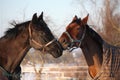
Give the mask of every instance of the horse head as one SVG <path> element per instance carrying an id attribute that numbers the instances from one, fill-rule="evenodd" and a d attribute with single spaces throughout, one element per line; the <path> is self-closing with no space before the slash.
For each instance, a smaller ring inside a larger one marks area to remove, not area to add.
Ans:
<path id="1" fill-rule="evenodd" d="M 49 53 L 54 57 L 56 58 L 62 55 L 62 53 L 63 49 L 61 45 L 53 35 L 52 33 L 45 22 L 43 18 L 43 11 L 40 16 L 37 18 L 37 14 L 35 13 L 33 16 L 32 20 L 29 25 L 29 35 L 31 48 L 32 47 L 36 49 L 41 50 L 47 53 Z"/>

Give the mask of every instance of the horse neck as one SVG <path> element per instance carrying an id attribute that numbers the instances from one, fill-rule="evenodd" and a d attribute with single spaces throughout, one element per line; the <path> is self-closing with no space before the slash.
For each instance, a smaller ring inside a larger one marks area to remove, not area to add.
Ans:
<path id="1" fill-rule="evenodd" d="M 18 36 L 14 39 L 6 39 L 4 38 L 0 40 L 0 44 L 3 46 L 0 46 L 0 52 L 1 56 L 0 54 L 1 61 L 0 59 L 0 65 L 5 68 L 8 72 L 13 72 L 18 65 L 20 65 L 21 62 L 26 54 L 30 48 L 28 41 L 29 43 L 28 35 L 29 37 L 27 28 L 24 30 L 20 32 L 22 33 L 18 34 Z"/>
<path id="2" fill-rule="evenodd" d="M 102 59 L 103 61 L 102 57 L 103 59 L 102 54 L 102 49 L 98 43 L 90 37 L 89 33 L 86 33 L 86 34 L 83 41 L 81 45 L 81 48 L 85 57 L 86 61 L 88 65 L 89 71 L 92 77 L 95 77 L 96 75 L 100 70 L 102 65 Z"/>

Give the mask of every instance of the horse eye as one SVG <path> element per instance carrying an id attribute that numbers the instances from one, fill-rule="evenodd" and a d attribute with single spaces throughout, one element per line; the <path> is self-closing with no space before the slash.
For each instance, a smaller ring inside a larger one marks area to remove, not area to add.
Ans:
<path id="1" fill-rule="evenodd" d="M 35 29 L 39 31 L 40 29 L 40 27 L 39 26 L 35 26 Z"/>
<path id="2" fill-rule="evenodd" d="M 67 40 L 63 39 L 63 43 L 67 42 L 65 41 Z"/>
<path id="3" fill-rule="evenodd" d="M 77 28 L 78 31 L 80 28 Z"/>
<path id="4" fill-rule="evenodd" d="M 40 31 L 40 34 L 45 35 L 45 33 Z"/>
<path id="5" fill-rule="evenodd" d="M 67 40 L 65 39 L 63 39 L 63 43 L 67 43 Z"/>

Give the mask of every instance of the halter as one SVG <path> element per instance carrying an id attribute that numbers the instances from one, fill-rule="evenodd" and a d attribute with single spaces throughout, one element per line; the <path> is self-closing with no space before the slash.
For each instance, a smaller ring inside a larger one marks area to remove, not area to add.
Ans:
<path id="1" fill-rule="evenodd" d="M 86 26 L 82 36 L 80 40 L 76 39 L 78 40 L 73 39 L 68 31 L 63 32 L 69 37 L 69 38 L 71 42 L 70 47 L 67 49 L 71 51 L 81 46 L 81 44 L 85 36 L 86 30 Z M 77 46 L 73 48 L 72 47 L 75 43 L 79 43 L 78 46 Z"/>
<path id="2" fill-rule="evenodd" d="M 51 44 L 57 41 L 57 39 L 55 38 L 44 45 L 42 45 L 38 42 L 32 38 L 32 33 L 31 28 L 29 23 L 29 35 L 30 39 L 29 37 L 30 45 L 32 41 L 37 47 L 38 45 L 38 49 L 44 51 L 45 48 Z"/>
<path id="3" fill-rule="evenodd" d="M 3 74 L 2 72 L 3 76 L 5 76 L 9 79 L 11 77 L 22 77 L 18 75 L 20 74 L 18 73 L 14 74 L 16 73 L 11 73 L 9 72 L 4 68 L 0 65 L 0 70 L 4 71 L 3 72 Z"/>
<path id="4" fill-rule="evenodd" d="M 46 47 L 53 43 L 57 41 L 58 40 L 54 38 L 54 39 L 44 45 L 42 45 L 36 41 L 32 38 L 32 32 L 30 27 L 30 23 L 29 26 L 29 38 L 30 36 L 29 41 L 32 42 L 39 47 L 40 50 L 44 51 L 45 47 Z M 12 76 L 16 77 L 18 74 L 11 73 L 9 72 L 4 68 L 0 65 L 0 70 L 2 70 L 4 74 L 3 75 L 7 77 L 8 77 L 9 80 L 9 77 L 14 77 Z"/>

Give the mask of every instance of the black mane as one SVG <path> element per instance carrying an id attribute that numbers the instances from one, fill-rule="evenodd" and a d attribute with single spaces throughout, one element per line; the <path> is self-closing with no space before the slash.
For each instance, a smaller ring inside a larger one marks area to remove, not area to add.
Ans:
<path id="1" fill-rule="evenodd" d="M 11 38 L 9 39 L 13 38 L 17 38 L 16 37 L 24 28 L 25 30 L 25 28 L 30 22 L 31 21 L 27 21 L 22 23 L 17 24 L 14 25 L 14 24 L 15 23 L 10 23 L 13 25 L 15 26 L 13 27 L 15 28 L 9 28 L 5 33 L 4 38 Z"/>
<path id="2" fill-rule="evenodd" d="M 100 35 L 87 25 L 86 24 L 88 34 L 93 38 L 91 39 L 94 39 L 98 44 L 102 45 L 103 44 L 103 40 Z"/>

